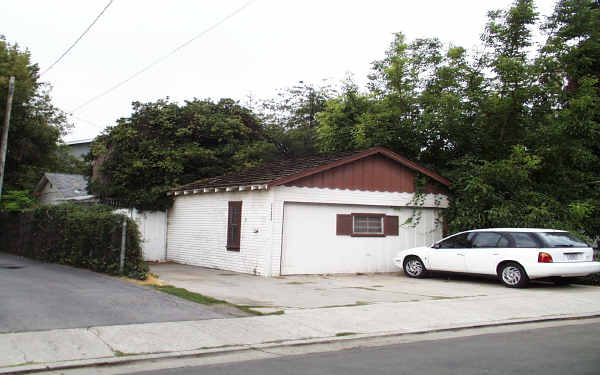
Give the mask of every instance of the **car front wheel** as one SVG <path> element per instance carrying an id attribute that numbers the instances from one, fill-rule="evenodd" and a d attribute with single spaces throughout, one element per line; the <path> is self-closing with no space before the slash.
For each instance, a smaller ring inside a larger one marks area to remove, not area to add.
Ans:
<path id="1" fill-rule="evenodd" d="M 426 269 L 421 259 L 415 256 L 412 256 L 407 258 L 404 262 L 404 266 L 403 268 L 406 275 L 410 277 L 416 278 L 420 278 L 424 277 L 426 273 Z"/>
<path id="2" fill-rule="evenodd" d="M 502 266 L 499 271 L 499 277 L 503 284 L 508 287 L 515 288 L 520 288 L 525 287 L 528 283 L 528 278 L 523 268 L 519 264 L 511 262 L 512 263 L 507 263 Z"/>

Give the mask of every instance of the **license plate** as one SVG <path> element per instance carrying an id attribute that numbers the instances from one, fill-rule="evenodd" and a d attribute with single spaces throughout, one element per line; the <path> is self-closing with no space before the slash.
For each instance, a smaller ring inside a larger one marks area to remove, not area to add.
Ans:
<path id="1" fill-rule="evenodd" d="M 581 260 L 583 254 L 581 253 L 567 253 L 565 254 L 568 261 L 574 261 Z"/>

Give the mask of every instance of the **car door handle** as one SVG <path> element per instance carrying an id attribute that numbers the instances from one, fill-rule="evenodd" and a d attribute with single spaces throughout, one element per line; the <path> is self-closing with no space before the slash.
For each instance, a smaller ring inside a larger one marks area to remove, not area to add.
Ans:
<path id="1" fill-rule="evenodd" d="M 456 254 L 459 256 L 464 256 L 464 254 L 458 253 Z"/>
<path id="2" fill-rule="evenodd" d="M 496 256 L 501 254 L 497 253 L 493 253 L 492 255 Z"/>

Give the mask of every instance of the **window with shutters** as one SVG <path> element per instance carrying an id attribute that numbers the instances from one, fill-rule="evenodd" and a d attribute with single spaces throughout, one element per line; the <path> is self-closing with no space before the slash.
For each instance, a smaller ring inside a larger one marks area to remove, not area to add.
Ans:
<path id="1" fill-rule="evenodd" d="M 241 226 L 242 201 L 230 201 L 228 208 L 228 217 L 227 240 L 227 249 L 233 251 L 240 251 Z"/>
<path id="2" fill-rule="evenodd" d="M 398 220 L 398 216 L 394 216 L 382 214 L 366 213 L 351 213 L 353 214 L 342 215 L 344 214 L 337 215 L 336 230 L 336 235 L 345 235 L 359 237 L 372 237 L 397 236 L 399 228 Z"/>
<path id="3" fill-rule="evenodd" d="M 383 217 L 386 215 L 378 215 L 374 216 L 366 215 L 353 215 L 353 234 L 383 234 Z"/>

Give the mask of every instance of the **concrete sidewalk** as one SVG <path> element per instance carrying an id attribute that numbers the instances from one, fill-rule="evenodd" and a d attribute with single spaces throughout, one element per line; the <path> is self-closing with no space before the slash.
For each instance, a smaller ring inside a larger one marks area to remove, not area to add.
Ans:
<path id="1" fill-rule="evenodd" d="M 244 318 L 140 324 L 0 334 L 0 373 L 6 373 L 45 369 L 56 369 L 88 365 L 156 358 L 249 349 L 262 346 L 291 345 L 308 342 L 314 342 L 383 335 L 391 335 L 470 327 L 555 319 L 600 316 L 600 287 L 572 286 L 564 288 L 548 290 L 541 289 L 531 293 L 503 293 L 497 296 L 477 296 L 461 298 L 448 298 L 340 307 L 290 310 L 283 315 L 261 316 Z"/>

